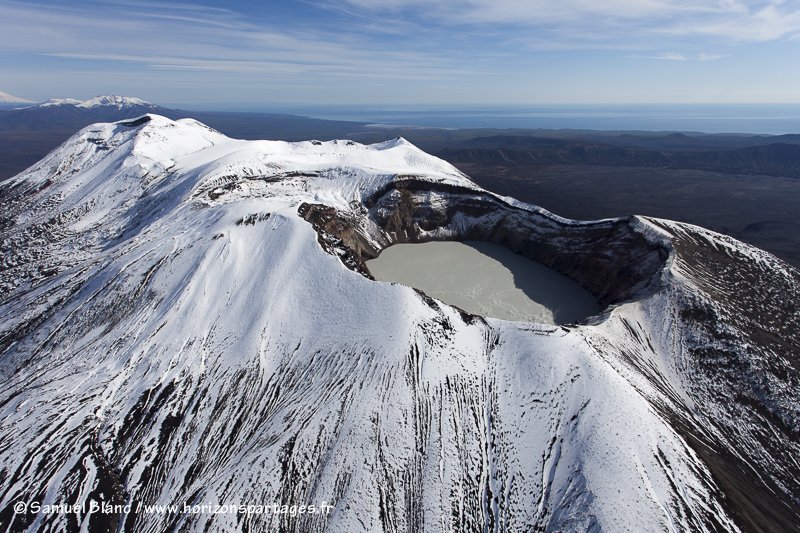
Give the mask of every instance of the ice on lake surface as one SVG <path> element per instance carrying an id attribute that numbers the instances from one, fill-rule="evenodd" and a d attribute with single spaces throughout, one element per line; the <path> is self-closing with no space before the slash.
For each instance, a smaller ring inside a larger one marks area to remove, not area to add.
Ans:
<path id="1" fill-rule="evenodd" d="M 510 320 L 554 324 L 565 324 L 579 322 L 599 312 L 599 306 L 592 294 L 571 279 L 537 262 L 526 258 L 500 245 L 486 242 L 468 241 L 464 242 L 442 241 L 419 244 L 399 244 L 386 248 L 377 258 L 367 261 L 368 268 L 377 280 L 397 282 L 421 290 L 430 296 L 474 314 Z"/>

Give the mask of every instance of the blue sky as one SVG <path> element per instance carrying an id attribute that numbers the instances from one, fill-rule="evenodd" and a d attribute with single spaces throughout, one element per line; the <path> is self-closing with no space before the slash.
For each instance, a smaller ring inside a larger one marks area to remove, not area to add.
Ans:
<path id="1" fill-rule="evenodd" d="M 739 1 L 735 0 L 499 0 L 321 0 L 258 2 L 162 2 L 129 0 L 62 2 L 0 0 L 0 90 L 36 101 L 54 97 L 84 98 L 109 93 L 137 96 L 157 103 L 262 105 L 281 104 L 525 104 L 590 103 L 800 103 L 800 0 Z"/>

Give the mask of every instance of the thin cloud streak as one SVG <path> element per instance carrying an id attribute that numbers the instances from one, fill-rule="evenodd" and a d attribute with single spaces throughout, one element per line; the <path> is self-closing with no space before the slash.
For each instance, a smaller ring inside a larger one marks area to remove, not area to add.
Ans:
<path id="1" fill-rule="evenodd" d="M 681 54 L 673 53 L 664 53 L 659 55 L 650 57 L 653 59 L 669 61 L 680 61 L 684 62 L 689 60 L 685 55 Z"/>
<path id="2" fill-rule="evenodd" d="M 7 32 L 12 49 L 27 49 L 44 56 L 86 60 L 139 63 L 152 67 L 248 73 L 282 73 L 288 75 L 310 72 L 334 75 L 377 75 L 395 78 L 401 75 L 427 79 L 435 70 L 440 77 L 470 75 L 470 71 L 459 68 L 446 68 L 448 61 L 434 53 L 393 49 L 377 50 L 366 41 L 341 38 L 334 34 L 320 31 L 306 31 L 299 37 L 275 28 L 264 28 L 245 21 L 230 19 L 223 22 L 206 20 L 203 15 L 186 17 L 162 13 L 127 13 L 125 18 L 113 21 L 94 15 L 86 16 L 80 11 L 65 9 L 47 12 L 37 8 L 17 5 L 13 9 L 0 5 L 0 18 L 17 21 Z M 47 41 L 40 39 L 26 39 L 34 29 L 47 30 L 52 27 L 54 38 Z M 196 44 L 197 24 L 206 24 L 203 33 L 205 44 Z M 164 59 L 160 50 L 170 50 L 174 55 Z M 72 31 L 60 31 L 56 28 L 72 28 Z"/>
<path id="3" fill-rule="evenodd" d="M 555 4 L 548 0 L 497 0 L 490 2 L 476 0 L 344 0 L 346 6 L 342 7 L 338 0 L 321 0 L 320 5 L 333 10 L 378 14 L 388 11 L 396 15 L 407 15 L 417 20 L 432 21 L 449 26 L 468 25 L 489 25 L 526 26 L 557 35 L 565 30 L 613 31 L 609 38 L 624 41 L 630 36 L 630 32 L 682 36 L 712 36 L 731 41 L 752 42 L 767 41 L 796 36 L 800 33 L 800 3 L 796 0 L 760 0 L 745 2 L 734 0 L 608 0 L 602 3 L 591 0 L 563 0 Z M 580 33 L 576 32 L 575 37 L 580 39 Z M 413 15 L 419 11 L 425 15 Z"/>
<path id="4" fill-rule="evenodd" d="M 700 61 L 714 61 L 732 56 L 725 54 L 701 53 L 700 53 L 696 55 L 695 60 Z"/>
<path id="5" fill-rule="evenodd" d="M 725 58 L 731 56 L 724 54 L 718 54 L 701 52 L 696 54 L 693 56 L 688 56 L 682 53 L 670 52 L 666 52 L 652 56 L 645 56 L 644 59 L 651 59 L 663 61 L 688 62 L 693 61 L 698 61 L 702 62 L 707 61 L 713 61 Z"/>

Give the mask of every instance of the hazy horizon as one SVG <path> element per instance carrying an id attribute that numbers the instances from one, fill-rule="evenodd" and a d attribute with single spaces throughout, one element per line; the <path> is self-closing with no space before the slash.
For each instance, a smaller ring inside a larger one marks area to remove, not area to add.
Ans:
<path id="1" fill-rule="evenodd" d="M 800 104 L 687 104 L 671 103 L 649 104 L 410 104 L 331 104 L 219 102 L 194 104 L 152 101 L 153 105 L 200 114 L 212 113 L 275 114 L 334 121 L 344 121 L 375 126 L 450 129 L 496 129 L 682 132 L 686 133 L 782 135 L 800 133 Z M 3 107 L 24 107 L 32 104 L 5 104 Z"/>
<path id="2" fill-rule="evenodd" d="M 412 127 L 456 129 L 487 128 L 506 129 L 555 129 L 641 131 L 671 131 L 715 133 L 780 135 L 800 132 L 800 104 L 563 104 L 541 105 L 509 104 L 470 104 L 364 105 L 329 104 L 303 105 L 277 104 L 273 105 L 229 106 L 220 105 L 214 110 L 231 112 L 284 113 L 328 120 L 337 120 Z M 210 106 L 185 106 L 186 111 L 210 111 Z"/>

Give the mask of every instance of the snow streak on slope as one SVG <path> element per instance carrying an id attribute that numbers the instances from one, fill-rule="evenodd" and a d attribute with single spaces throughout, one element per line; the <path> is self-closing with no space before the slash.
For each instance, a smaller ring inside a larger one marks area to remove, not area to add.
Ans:
<path id="1" fill-rule="evenodd" d="M 344 265 L 347 242 L 326 237 L 297 213 L 305 205 L 325 205 L 346 217 L 367 247 L 386 243 L 379 221 L 412 216 L 401 209 L 387 212 L 393 184 L 414 182 L 415 192 L 396 191 L 399 198 L 419 198 L 432 213 L 430 235 L 457 236 L 452 229 L 498 225 L 498 218 L 457 213 L 454 190 L 493 199 L 454 168 L 400 139 L 370 146 L 345 141 L 293 143 L 231 140 L 197 122 L 148 116 L 138 120 L 88 127 L 3 189 L 0 325 L 0 523 L 23 530 L 222 531 L 303 531 L 738 530 L 738 524 L 720 487 L 675 420 L 675 413 L 698 408 L 680 342 L 662 331 L 664 317 L 680 310 L 676 297 L 666 288 L 609 310 L 590 325 L 560 328 L 474 317 L 399 285 L 375 282 Z M 138 504 L 316 504 L 331 504 L 330 514 L 144 512 Z M 111 514 L 13 514 L 15 502 L 84 503 L 92 500 L 134 505 L 130 512 Z M 695 289 L 678 273 L 673 252 L 656 281 L 689 298 Z M 635 231 L 661 246 L 673 246 L 654 221 L 634 220 Z M 517 205 L 518 215 L 544 217 L 553 225 L 567 223 L 537 208 Z M 762 446 L 741 456 L 774 460 L 775 450 Z M 729 414 L 710 414 L 711 431 Z"/>

